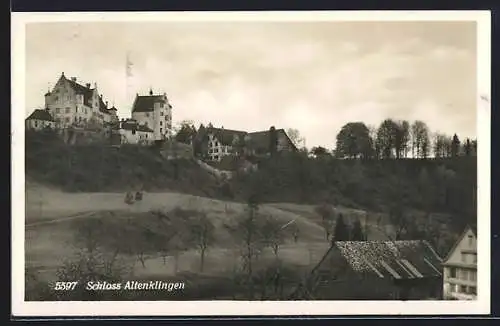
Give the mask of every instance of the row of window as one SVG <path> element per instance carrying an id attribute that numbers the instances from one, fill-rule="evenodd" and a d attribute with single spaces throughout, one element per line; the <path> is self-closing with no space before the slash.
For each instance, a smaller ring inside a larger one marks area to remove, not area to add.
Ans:
<path id="1" fill-rule="evenodd" d="M 466 294 L 477 295 L 477 290 L 476 286 L 468 286 L 456 284 L 450 284 L 450 288 L 451 292 L 460 293 Z"/>
<path id="2" fill-rule="evenodd" d="M 64 113 L 69 114 L 71 112 L 71 108 L 67 107 L 64 109 Z M 62 111 L 62 109 L 60 108 L 56 108 L 55 110 L 56 114 L 60 114 Z M 88 112 L 86 108 L 83 108 L 83 113 L 86 114 L 88 113 L 86 112 Z M 75 110 L 76 113 L 78 113 L 78 107 L 76 107 Z"/>
<path id="3" fill-rule="evenodd" d="M 449 278 L 453 278 L 462 280 L 467 281 L 474 281 L 474 283 L 477 279 L 477 271 L 475 270 L 471 270 L 452 267 L 448 268 L 447 269 Z"/>

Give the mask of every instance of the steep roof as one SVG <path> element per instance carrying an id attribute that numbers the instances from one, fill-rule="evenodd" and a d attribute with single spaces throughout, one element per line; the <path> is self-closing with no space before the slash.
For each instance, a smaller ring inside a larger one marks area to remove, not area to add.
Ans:
<path id="1" fill-rule="evenodd" d="M 84 99 L 84 104 L 87 106 L 91 106 L 90 103 L 93 93 L 94 89 L 82 85 L 70 79 L 68 79 L 63 76 L 62 76 L 69 84 L 75 92 L 75 93 L 83 95 Z"/>
<path id="2" fill-rule="evenodd" d="M 165 103 L 164 96 L 162 95 L 155 95 L 141 96 L 137 95 L 134 101 L 133 105 L 132 112 L 153 112 L 154 104 L 158 102 Z"/>
<path id="3" fill-rule="evenodd" d="M 54 119 L 48 111 L 49 110 L 36 109 L 25 119 L 28 120 L 34 120 L 53 121 L 51 122 L 55 121 Z"/>
<path id="4" fill-rule="evenodd" d="M 334 247 L 338 248 L 341 254 L 346 260 L 349 266 L 360 275 L 368 275 L 377 276 L 381 278 L 406 279 L 440 276 L 442 274 L 441 259 L 427 241 L 421 240 L 413 240 L 409 241 L 339 241 L 334 243 Z"/>
<path id="5" fill-rule="evenodd" d="M 248 134 L 246 133 L 248 132 L 241 131 L 222 128 L 217 128 L 211 127 L 213 128 L 207 128 L 206 132 L 208 133 L 212 133 L 223 145 L 231 145 L 233 144 L 233 140 L 235 136 L 239 137 L 243 137 Z"/>
<path id="6" fill-rule="evenodd" d="M 105 114 L 110 114 L 110 113 L 107 106 L 106 105 L 102 99 L 102 96 L 100 96 L 99 99 L 99 111 Z"/>
<path id="7" fill-rule="evenodd" d="M 444 259 L 443 260 L 444 263 L 446 263 L 450 258 L 453 253 L 456 249 L 459 244 L 462 240 L 467 232 L 470 230 L 473 232 L 476 237 L 477 237 L 477 225 L 471 223 L 466 226 L 463 231 L 457 239 L 452 247 L 448 252 L 448 253 Z"/>

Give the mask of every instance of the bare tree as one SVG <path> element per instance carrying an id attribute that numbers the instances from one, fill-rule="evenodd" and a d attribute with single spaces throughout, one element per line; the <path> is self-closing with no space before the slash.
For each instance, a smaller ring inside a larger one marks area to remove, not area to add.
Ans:
<path id="1" fill-rule="evenodd" d="M 215 228 L 213 224 L 204 212 L 202 212 L 195 216 L 191 222 L 191 238 L 194 244 L 198 247 L 200 254 L 200 271 L 203 272 L 205 259 L 205 255 L 207 250 L 214 240 L 214 234 Z"/>
<path id="2" fill-rule="evenodd" d="M 322 219 L 321 224 L 325 231 L 325 236 L 327 241 L 329 240 L 331 235 L 332 229 L 334 223 L 335 215 L 333 208 L 329 205 L 327 204 L 323 204 L 316 207 L 315 210 L 321 217 Z"/>

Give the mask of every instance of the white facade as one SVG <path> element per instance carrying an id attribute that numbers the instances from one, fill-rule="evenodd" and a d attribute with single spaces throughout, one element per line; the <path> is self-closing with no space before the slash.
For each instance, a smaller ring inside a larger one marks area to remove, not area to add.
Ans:
<path id="1" fill-rule="evenodd" d="M 152 90 L 148 96 L 141 96 L 137 95 L 132 110 L 132 119 L 136 120 L 140 124 L 152 129 L 154 133 L 154 140 L 161 140 L 170 138 L 172 135 L 172 108 L 165 93 L 162 95 L 153 95 Z"/>
<path id="2" fill-rule="evenodd" d="M 468 227 L 452 249 L 443 264 L 444 268 L 443 281 L 443 299 L 469 300 L 475 300 L 477 297 L 477 241 L 476 232 L 470 227 Z"/>
<path id="3" fill-rule="evenodd" d="M 83 126 L 88 125 L 101 126 L 106 122 L 117 120 L 116 111 L 108 110 L 97 90 L 97 84 L 92 88 L 88 82 L 85 86 L 78 84 L 76 78 L 67 79 L 63 73 L 52 90 L 45 94 L 45 104 L 55 121 L 56 128 L 66 128 L 70 126 Z"/>
<path id="4" fill-rule="evenodd" d="M 225 156 L 231 155 L 232 151 L 232 146 L 222 144 L 217 138 L 216 136 L 210 133 L 209 135 L 208 133 L 208 155 L 210 160 L 215 161 L 219 161 Z"/>
<path id="5" fill-rule="evenodd" d="M 55 128 L 55 122 L 51 121 L 42 120 L 36 119 L 28 119 L 30 120 L 26 120 L 26 129 L 33 130 L 41 130 L 47 128 Z"/>

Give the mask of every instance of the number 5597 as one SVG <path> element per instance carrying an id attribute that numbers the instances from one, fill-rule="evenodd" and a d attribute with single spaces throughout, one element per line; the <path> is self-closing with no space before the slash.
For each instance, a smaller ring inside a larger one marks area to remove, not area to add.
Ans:
<path id="1" fill-rule="evenodd" d="M 73 290 L 77 287 L 75 286 L 79 283 L 76 281 L 72 281 L 74 282 L 56 282 L 55 285 L 54 290 L 62 291 L 66 291 Z"/>

